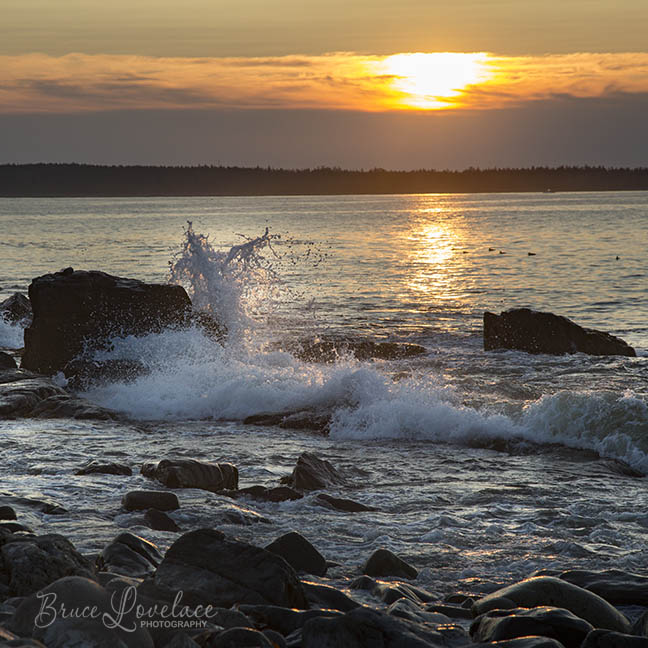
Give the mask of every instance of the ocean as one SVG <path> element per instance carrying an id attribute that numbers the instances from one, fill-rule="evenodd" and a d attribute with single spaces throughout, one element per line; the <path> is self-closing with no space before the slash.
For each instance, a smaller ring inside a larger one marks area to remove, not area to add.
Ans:
<path id="1" fill-rule="evenodd" d="M 239 467 L 241 486 L 277 485 L 303 451 L 313 452 L 343 472 L 348 484 L 331 492 L 376 508 L 375 512 L 341 513 L 319 506 L 314 495 L 283 503 L 232 500 L 199 490 L 180 490 L 181 508 L 171 515 L 183 530 L 213 526 L 261 546 L 294 528 L 340 567 L 330 570 L 333 579 L 355 572 L 379 546 L 390 549 L 421 570 L 416 584 L 437 593 L 487 591 L 540 570 L 616 568 L 644 573 L 647 562 L 648 384 L 648 192 L 623 193 L 54 199 L 0 199 L 0 300 L 26 290 L 32 278 L 70 266 L 156 282 L 182 281 L 199 307 L 211 310 L 231 331 L 224 347 L 197 330 L 169 331 L 140 338 L 116 338 L 104 357 L 136 359 L 151 371 L 137 380 L 100 385 L 82 395 L 127 417 L 119 422 L 24 419 L 0 421 L 3 493 L 52 500 L 69 511 L 63 515 L 28 512 L 20 520 L 40 533 L 63 532 L 84 554 L 96 553 L 121 530 L 129 529 L 166 549 L 178 534 L 148 529 L 139 513 L 125 513 L 119 502 L 125 491 L 153 486 L 137 469 L 142 462 L 179 457 L 232 462 Z M 522 306 L 550 311 L 621 337 L 637 350 L 637 357 L 549 356 L 510 351 L 483 351 L 482 313 Z M 409 342 L 425 346 L 426 353 L 410 359 L 357 361 L 342 350 L 334 363 L 300 361 L 293 352 L 305 338 Z M 250 414 L 306 409 L 331 415 L 329 435 L 243 424 Z M 134 476 L 75 477 L 77 467 L 94 458 L 130 463 Z M 22 329 L 0 320 L 0 348 L 15 350 L 22 346 Z"/>

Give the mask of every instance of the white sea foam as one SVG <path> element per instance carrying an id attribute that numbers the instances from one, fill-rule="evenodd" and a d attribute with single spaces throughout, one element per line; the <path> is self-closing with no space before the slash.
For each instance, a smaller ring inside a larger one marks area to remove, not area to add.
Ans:
<path id="1" fill-rule="evenodd" d="M 18 349 L 24 346 L 24 328 L 19 324 L 10 323 L 0 316 L 0 348 L 13 349 Z"/>

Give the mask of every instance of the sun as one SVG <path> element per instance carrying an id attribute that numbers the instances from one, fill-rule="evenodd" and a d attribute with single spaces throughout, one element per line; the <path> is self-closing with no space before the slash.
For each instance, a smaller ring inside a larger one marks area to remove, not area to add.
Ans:
<path id="1" fill-rule="evenodd" d="M 380 65 L 382 74 L 387 77 L 396 103 L 399 107 L 424 110 L 455 107 L 460 104 L 460 97 L 468 86 L 487 81 L 492 75 L 488 65 L 488 54 L 484 53 L 410 53 L 394 54 L 382 60 Z"/>

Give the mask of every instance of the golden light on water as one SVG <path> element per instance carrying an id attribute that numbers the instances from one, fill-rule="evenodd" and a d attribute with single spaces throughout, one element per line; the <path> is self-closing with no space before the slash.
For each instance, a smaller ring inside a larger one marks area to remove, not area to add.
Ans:
<path id="1" fill-rule="evenodd" d="M 460 98 L 470 86 L 487 82 L 494 74 L 488 63 L 488 55 L 484 53 L 446 53 L 410 53 L 396 54 L 386 58 L 379 64 L 394 93 L 395 107 L 425 110 L 456 107 L 461 103 Z"/>

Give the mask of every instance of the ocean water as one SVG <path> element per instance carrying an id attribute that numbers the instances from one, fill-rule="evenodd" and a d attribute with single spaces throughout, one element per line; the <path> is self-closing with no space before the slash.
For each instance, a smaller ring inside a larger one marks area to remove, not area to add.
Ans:
<path id="1" fill-rule="evenodd" d="M 349 483 L 332 492 L 377 507 L 375 512 L 345 514 L 321 508 L 313 496 L 281 504 L 235 501 L 200 491 L 180 491 L 182 508 L 172 515 L 181 527 L 215 526 L 262 545 L 289 529 L 299 530 L 329 558 L 342 564 L 331 572 L 336 579 L 355 573 L 374 548 L 388 547 L 422 570 L 417 583 L 440 593 L 485 590 L 542 569 L 615 568 L 644 572 L 647 563 L 648 385 L 648 193 L 612 193 L 139 199 L 0 199 L 0 299 L 26 288 L 33 277 L 70 266 L 160 282 L 182 281 L 197 305 L 225 320 L 231 333 L 224 347 L 193 330 L 114 340 L 108 357 L 137 359 L 151 370 L 145 377 L 95 387 L 83 396 L 126 415 L 123 423 L 32 420 L 0 421 L 3 492 L 55 501 L 69 510 L 65 515 L 26 514 L 33 529 L 64 532 L 85 552 L 96 552 L 124 527 L 167 547 L 177 536 L 144 528 L 141 517 L 119 510 L 122 493 L 152 485 L 136 472 L 140 462 L 175 456 L 236 463 L 242 486 L 276 484 L 306 449 L 335 464 Z M 483 352 L 482 313 L 521 306 L 551 311 L 622 337 L 637 349 L 638 357 L 534 356 L 519 352 Z M 321 336 L 412 342 L 425 346 L 426 354 L 401 361 L 358 361 L 342 353 L 331 365 L 302 362 L 290 352 L 301 340 Z M 329 436 L 242 423 L 249 414 L 306 409 L 332 414 Z M 73 472 L 91 457 L 126 462 L 136 468 L 134 477 L 76 477 Z M 0 348 L 16 350 L 22 343 L 22 329 L 0 321 Z M 272 522 L 233 525 L 227 511 L 250 517 L 254 511 Z"/>

